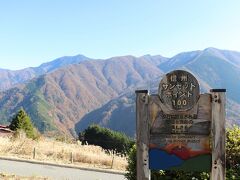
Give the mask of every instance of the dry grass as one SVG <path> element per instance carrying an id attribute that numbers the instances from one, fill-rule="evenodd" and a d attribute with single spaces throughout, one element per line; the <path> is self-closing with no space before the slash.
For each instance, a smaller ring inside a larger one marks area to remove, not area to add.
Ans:
<path id="1" fill-rule="evenodd" d="M 0 173 L 0 179 L 3 180 L 50 180 L 50 178 L 40 177 L 36 176 L 26 177 L 20 176 L 9 174 L 4 173 Z"/>
<path id="2" fill-rule="evenodd" d="M 0 137 L 0 156 L 16 157 L 28 159 L 33 159 L 33 153 L 35 147 L 36 153 L 35 160 L 39 160 L 47 162 L 53 162 L 65 164 L 72 164 L 80 166 L 97 167 L 109 169 L 112 168 L 118 170 L 124 170 L 127 164 L 126 157 L 118 155 L 112 152 L 106 153 L 102 148 L 98 146 L 88 145 L 81 145 L 81 143 L 66 143 L 53 140 L 49 139 L 43 139 L 36 141 L 30 139 L 24 138 L 18 139 L 10 138 L 6 138 Z M 112 159 L 114 155 L 114 160 Z M 111 164 L 113 160 L 113 165 Z"/>

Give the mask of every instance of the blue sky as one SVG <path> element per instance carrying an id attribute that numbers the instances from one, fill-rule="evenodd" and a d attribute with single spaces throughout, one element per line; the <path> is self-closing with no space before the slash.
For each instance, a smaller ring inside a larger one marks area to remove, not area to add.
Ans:
<path id="1" fill-rule="evenodd" d="M 146 54 L 150 54 L 154 55 L 159 54 L 170 57 L 180 52 L 203 49 L 209 47 L 213 47 L 240 51 L 240 1 L 236 0 L 231 0 L 227 1 L 223 0 L 165 0 L 37 0 L 0 0 L 0 68 L 16 69 L 20 69 L 24 67 L 37 66 L 43 63 L 65 55 L 72 55 L 81 54 L 93 58 L 106 58 L 114 56 L 125 55 L 129 54 L 139 56 Z"/>

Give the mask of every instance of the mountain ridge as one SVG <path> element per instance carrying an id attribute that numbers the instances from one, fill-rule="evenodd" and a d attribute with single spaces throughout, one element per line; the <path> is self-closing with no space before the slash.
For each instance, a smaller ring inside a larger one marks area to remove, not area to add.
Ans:
<path id="1" fill-rule="evenodd" d="M 65 56 L 61 57 L 49 62 L 44 63 L 37 67 L 30 67 L 18 70 L 16 70 L 0 69 L 0 91 L 6 90 L 18 84 L 23 83 L 34 78 L 39 76 L 53 71 L 60 68 L 71 64 L 75 64 L 86 60 L 90 60 L 91 59 L 82 55 L 77 55 L 75 56 Z"/>
<path id="2" fill-rule="evenodd" d="M 115 130 L 122 131 L 134 137 L 135 129 L 135 124 L 134 91 L 137 89 L 148 89 L 153 93 L 157 92 L 158 85 L 161 78 L 164 74 L 172 70 L 179 69 L 187 70 L 196 76 L 200 83 L 202 92 L 208 92 L 212 88 L 227 88 L 228 105 L 227 108 L 227 116 L 229 124 L 239 124 L 240 117 L 240 113 L 236 111 L 240 106 L 240 86 L 234 82 L 240 80 L 240 53 L 233 51 L 220 50 L 213 48 L 208 48 L 202 51 L 196 51 L 180 53 L 171 58 L 167 58 L 160 55 L 146 55 L 138 57 L 132 56 L 119 56 L 103 60 L 91 59 L 85 59 L 80 62 L 71 64 L 69 60 L 68 64 L 63 64 L 60 68 L 52 69 L 45 66 L 49 72 L 43 74 L 16 86 L 15 87 L 0 93 L 0 122 L 5 124 L 9 123 L 12 116 L 20 107 L 24 107 L 32 119 L 34 123 L 42 133 L 54 132 L 63 133 L 75 136 L 80 131 L 92 123 L 96 123 Z"/>
<path id="3" fill-rule="evenodd" d="M 107 60 L 101 61 L 96 60 L 84 61 L 78 64 L 73 64 L 38 77 L 33 79 L 27 83 L 0 93 L 0 109 L 7 109 L 7 112 L 0 112 L 0 119 L 8 119 L 22 106 L 30 115 L 34 123 L 40 130 L 42 132 L 58 129 L 66 133 L 69 132 L 74 136 L 74 127 L 76 122 L 85 114 L 101 106 L 108 101 L 124 92 L 124 90 L 139 83 L 146 79 L 156 78 L 162 73 L 156 66 L 146 59 L 126 56 L 118 58 L 112 58 Z M 143 71 L 145 66 L 148 70 Z"/>

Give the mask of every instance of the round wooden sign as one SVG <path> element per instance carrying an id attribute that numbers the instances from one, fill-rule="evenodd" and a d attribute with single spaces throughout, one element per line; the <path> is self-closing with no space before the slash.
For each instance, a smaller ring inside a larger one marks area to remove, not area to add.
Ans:
<path id="1" fill-rule="evenodd" d="M 188 110 L 194 107 L 194 106 L 197 102 L 199 98 L 199 85 L 197 79 L 190 73 L 186 71 L 180 70 L 175 70 L 165 75 L 161 81 L 159 87 L 159 95 L 162 102 L 167 108 L 171 110 L 184 111 Z"/>

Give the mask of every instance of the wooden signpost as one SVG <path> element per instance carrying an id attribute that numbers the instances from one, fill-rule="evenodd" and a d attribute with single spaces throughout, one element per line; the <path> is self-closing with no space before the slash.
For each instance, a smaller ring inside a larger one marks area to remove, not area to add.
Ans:
<path id="1" fill-rule="evenodd" d="M 150 170 L 172 170 L 195 171 L 200 171 L 211 172 L 211 180 L 225 180 L 225 89 L 218 89 L 212 90 L 210 94 L 199 94 L 199 83 L 194 76 L 188 72 L 181 70 L 177 70 L 166 74 L 160 82 L 158 94 L 149 95 L 147 90 L 136 91 L 137 139 L 137 180 L 150 180 Z"/>

